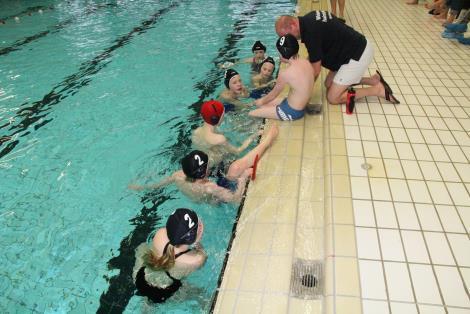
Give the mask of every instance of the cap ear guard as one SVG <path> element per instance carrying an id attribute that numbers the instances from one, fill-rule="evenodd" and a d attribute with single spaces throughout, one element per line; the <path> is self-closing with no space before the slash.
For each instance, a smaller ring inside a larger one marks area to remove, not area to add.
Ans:
<path id="1" fill-rule="evenodd" d="M 198 227 L 197 225 L 191 229 L 185 234 L 180 238 L 182 244 L 190 244 L 194 243 L 195 240 L 197 235 L 197 227 Z"/>

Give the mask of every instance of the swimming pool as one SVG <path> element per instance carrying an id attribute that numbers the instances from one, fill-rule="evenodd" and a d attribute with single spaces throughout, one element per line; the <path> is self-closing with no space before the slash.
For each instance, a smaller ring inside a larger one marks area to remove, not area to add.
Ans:
<path id="1" fill-rule="evenodd" d="M 268 44 L 268 54 L 275 51 L 274 16 L 293 11 L 293 1 L 248 1 L 208 0 L 146 1 L 30 1 L 0 1 L 0 11 L 6 24 L 0 26 L 0 169 L 2 175 L 0 190 L 0 242 L 4 252 L 0 257 L 1 311 L 66 312 L 122 312 L 163 311 L 167 313 L 209 312 L 237 211 L 234 205 L 213 206 L 193 203 L 171 186 L 161 191 L 140 194 L 129 191 L 126 186 L 132 182 L 146 183 L 155 182 L 178 169 L 180 158 L 190 150 L 190 132 L 201 123 L 197 112 L 201 101 L 216 96 L 221 89 L 223 72 L 217 65 L 227 60 L 251 55 L 251 45 L 257 38 Z M 131 278 L 135 247 L 152 236 L 154 230 L 162 225 L 170 213 L 177 207 L 191 207 L 200 214 L 206 226 L 203 242 L 209 257 L 205 267 L 185 280 L 186 287 L 161 307 L 150 306 L 135 294 Z M 230 136 L 235 143 L 253 130 L 237 128 Z M 248 82 L 249 66 L 239 66 L 244 81 Z"/>

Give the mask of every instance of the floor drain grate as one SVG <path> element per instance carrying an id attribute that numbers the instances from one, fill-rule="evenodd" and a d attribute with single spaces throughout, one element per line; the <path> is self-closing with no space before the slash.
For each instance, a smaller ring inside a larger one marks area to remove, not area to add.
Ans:
<path id="1" fill-rule="evenodd" d="M 318 260 L 313 260 L 295 259 L 293 265 L 292 269 L 291 286 L 291 295 L 295 297 L 306 299 L 318 299 L 322 297 L 323 293 L 323 265 L 322 261 Z"/>

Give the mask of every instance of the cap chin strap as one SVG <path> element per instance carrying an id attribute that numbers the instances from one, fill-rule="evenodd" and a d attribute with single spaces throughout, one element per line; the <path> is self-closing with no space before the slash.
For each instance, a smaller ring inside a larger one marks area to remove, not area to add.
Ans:
<path id="1" fill-rule="evenodd" d="M 163 251 L 163 255 L 166 254 L 167 249 L 169 244 L 170 244 L 170 241 L 168 241 L 165 246 Z"/>

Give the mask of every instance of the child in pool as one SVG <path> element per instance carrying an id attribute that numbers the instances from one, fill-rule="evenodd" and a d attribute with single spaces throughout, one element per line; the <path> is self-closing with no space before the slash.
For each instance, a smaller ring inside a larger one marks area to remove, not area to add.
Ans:
<path id="1" fill-rule="evenodd" d="M 245 188 L 246 182 L 252 174 L 252 168 L 257 157 L 260 158 L 269 147 L 277 136 L 279 131 L 277 125 L 273 125 L 267 132 L 258 145 L 244 156 L 230 164 L 226 175 L 219 176 L 217 182 L 209 181 L 209 160 L 208 155 L 201 151 L 195 150 L 181 160 L 182 170 L 177 171 L 157 184 L 147 186 L 129 185 L 130 189 L 138 190 L 149 189 L 157 189 L 174 182 L 181 192 L 196 202 L 225 202 L 240 203 Z"/>
<path id="2" fill-rule="evenodd" d="M 223 120 L 225 110 L 223 104 L 220 102 L 215 100 L 211 100 L 204 103 L 201 108 L 201 115 L 204 121 L 203 125 L 194 130 L 192 136 L 192 142 L 195 148 L 202 151 L 207 152 L 210 158 L 210 162 L 214 165 L 218 165 L 223 160 L 233 155 L 237 156 L 245 150 L 258 136 L 262 134 L 262 131 L 256 133 L 250 136 L 243 142 L 241 146 L 238 147 L 231 145 L 225 136 L 216 129 L 220 126 Z"/>
<path id="3" fill-rule="evenodd" d="M 274 85 L 272 84 L 276 82 L 273 76 L 273 73 L 275 69 L 275 62 L 273 58 L 271 57 L 267 57 L 262 63 L 261 65 L 260 72 L 252 77 L 252 84 L 255 89 L 258 89 Z"/>
<path id="4" fill-rule="evenodd" d="M 207 256 L 200 243 L 202 237 L 204 226 L 201 220 L 193 210 L 183 208 L 179 208 L 174 213 L 169 216 L 165 228 L 158 229 L 151 243 L 143 243 L 138 246 L 136 250 L 136 261 L 133 271 L 133 276 L 137 291 L 137 295 L 145 296 L 155 303 L 160 303 L 164 302 L 174 294 L 182 285 L 181 279 L 187 276 L 204 265 Z"/>
<path id="5" fill-rule="evenodd" d="M 232 69 L 225 70 L 224 81 L 226 88 L 219 96 L 219 100 L 224 104 L 225 112 L 232 111 L 237 107 L 244 107 L 247 105 L 239 100 L 242 98 L 248 98 L 250 94 L 248 90 L 244 85 L 238 72 Z"/>
<path id="6" fill-rule="evenodd" d="M 288 34 L 279 38 L 276 45 L 281 55 L 281 62 L 287 63 L 288 67 L 280 71 L 275 87 L 265 96 L 255 101 L 255 103 L 259 108 L 250 112 L 249 115 L 259 117 L 283 120 L 287 121 L 301 119 L 304 115 L 306 106 L 309 100 L 312 87 L 314 82 L 313 73 L 313 69 L 308 60 L 299 58 L 298 54 L 299 46 L 297 40 L 294 36 Z M 287 84 L 291 88 L 287 98 L 277 97 L 282 91 Z"/>
<path id="7" fill-rule="evenodd" d="M 252 72 L 259 73 L 262 63 L 265 58 L 266 46 L 264 46 L 262 42 L 258 40 L 259 41 L 256 41 L 252 47 L 253 57 L 242 59 L 242 60 L 235 63 L 227 62 L 222 65 L 222 68 L 228 68 L 233 66 L 238 63 L 246 63 L 251 64 L 251 68 Z"/>

